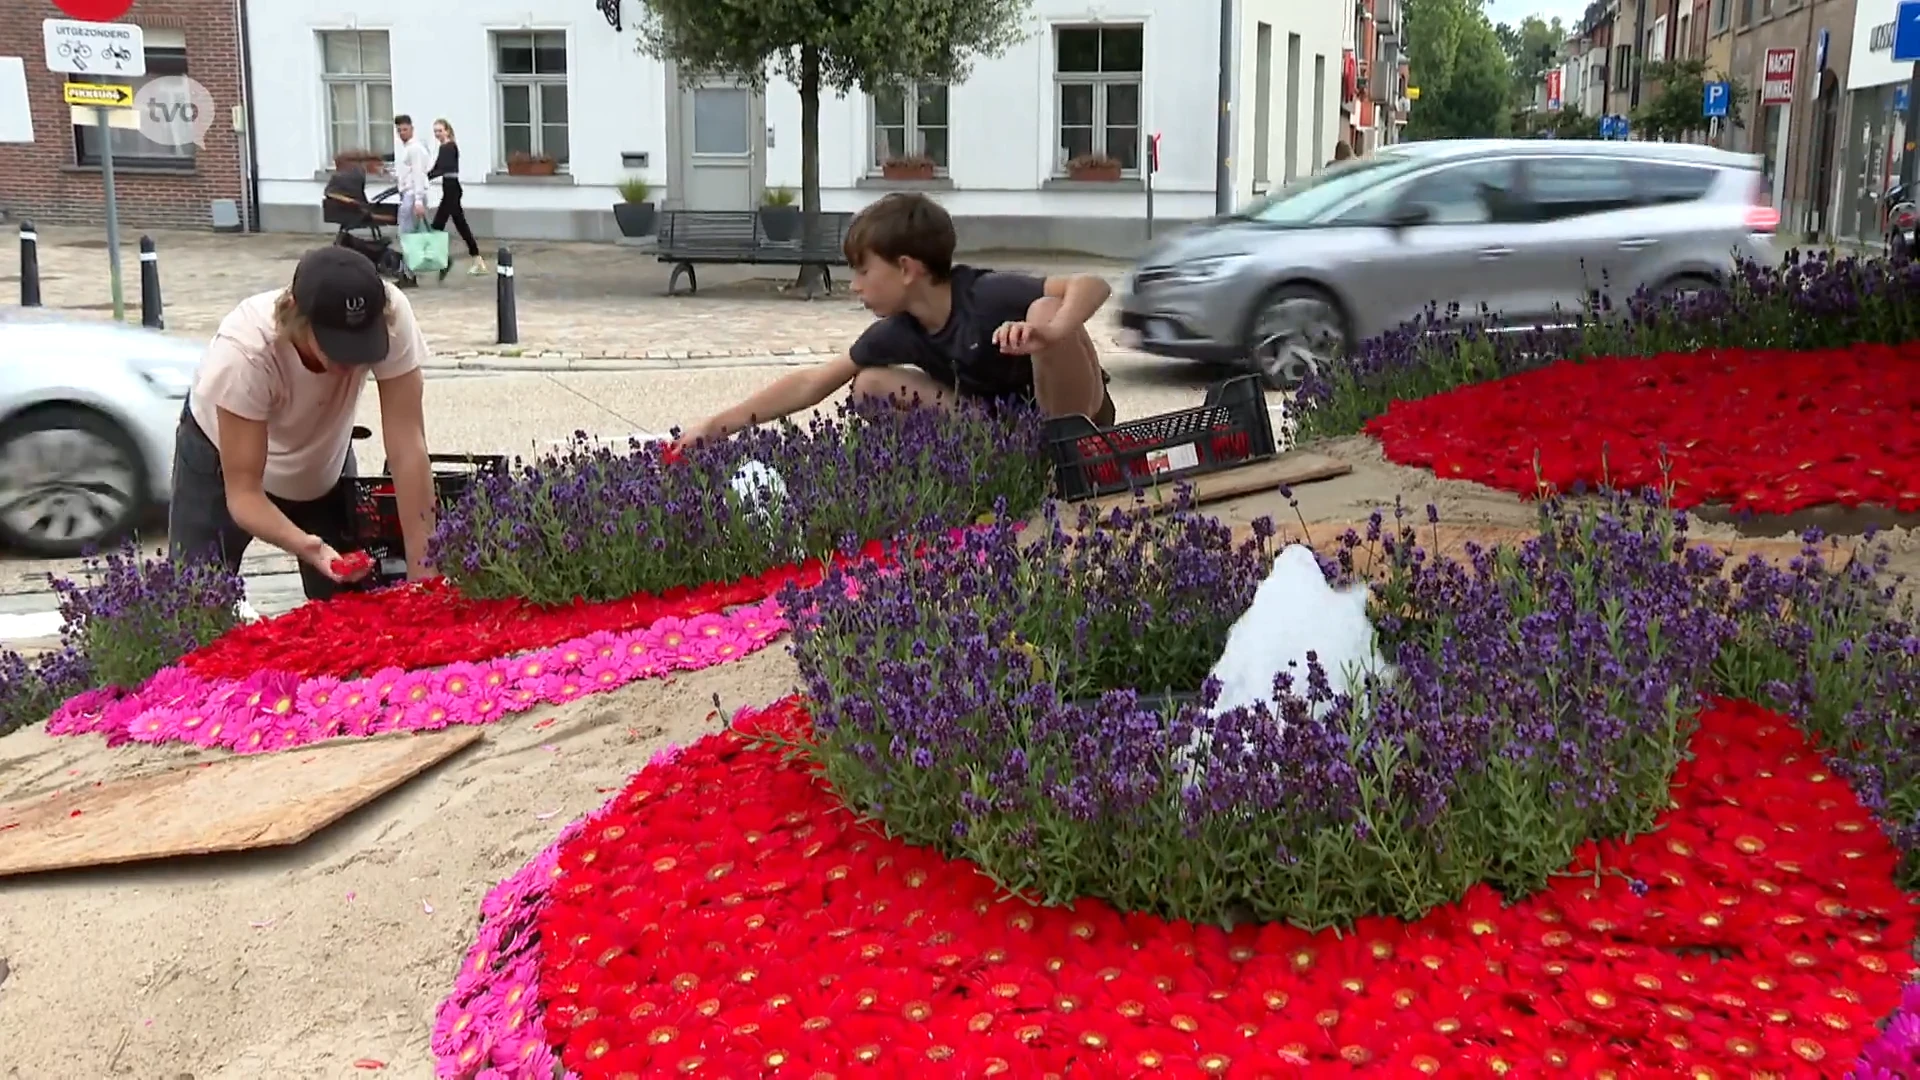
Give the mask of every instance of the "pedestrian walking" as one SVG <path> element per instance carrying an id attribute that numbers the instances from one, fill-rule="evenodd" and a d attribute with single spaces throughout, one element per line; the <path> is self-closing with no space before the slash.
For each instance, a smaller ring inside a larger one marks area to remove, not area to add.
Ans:
<path id="1" fill-rule="evenodd" d="M 416 222 L 425 224 L 431 157 L 417 137 L 411 117 L 405 113 L 395 116 L 396 141 L 394 171 L 399 200 L 397 225 L 402 235 L 412 231 Z"/>
<path id="2" fill-rule="evenodd" d="M 435 119 L 433 133 L 439 145 L 436 158 L 427 174 L 429 180 L 441 180 L 442 194 L 433 216 L 432 228 L 444 232 L 450 219 L 467 246 L 472 263 L 469 270 L 471 277 L 487 273 L 487 267 L 464 212 L 462 184 L 459 175 L 460 163 L 459 150 L 453 127 L 445 118 Z"/>

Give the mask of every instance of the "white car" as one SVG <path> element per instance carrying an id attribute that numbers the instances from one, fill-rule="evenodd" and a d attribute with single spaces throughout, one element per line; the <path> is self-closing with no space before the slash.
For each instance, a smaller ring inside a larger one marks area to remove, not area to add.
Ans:
<path id="1" fill-rule="evenodd" d="M 69 557 L 113 545 L 142 524 L 169 496 L 176 427 L 202 351 L 196 343 L 135 326 L 66 317 L 44 310 L 0 307 L 0 546 L 39 557 Z"/>

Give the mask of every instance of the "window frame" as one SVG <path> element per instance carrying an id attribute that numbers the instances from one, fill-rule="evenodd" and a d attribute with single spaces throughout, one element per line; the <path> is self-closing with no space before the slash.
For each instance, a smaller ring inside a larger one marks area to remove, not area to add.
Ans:
<path id="1" fill-rule="evenodd" d="M 953 84 L 942 80 L 923 80 L 906 80 L 895 87 L 902 95 L 902 130 L 908 149 L 900 157 L 912 157 L 924 152 L 924 141 L 921 137 L 922 129 L 928 127 L 944 131 L 947 136 L 947 162 L 935 162 L 935 177 L 948 177 L 952 153 L 953 111 Z M 887 159 L 881 158 L 881 128 L 876 94 L 867 93 L 868 116 L 868 156 L 867 175 L 873 177 L 882 175 Z M 929 86 L 945 87 L 946 95 L 946 123 L 935 125 L 923 125 L 919 118 L 920 89 Z"/>
<path id="2" fill-rule="evenodd" d="M 543 119 L 543 87 L 556 85 L 565 89 L 567 100 L 567 153 L 565 158 L 554 157 L 557 173 L 570 173 L 572 139 L 571 135 L 573 96 L 571 91 L 572 59 L 570 29 L 563 27 L 493 28 L 488 30 L 489 67 L 493 86 L 494 131 L 494 172 L 506 173 L 509 154 L 505 132 L 507 126 L 505 101 L 508 87 L 527 87 L 529 103 L 530 154 L 550 156 L 544 145 L 544 128 L 549 125 Z M 501 71 L 501 43 L 505 38 L 528 38 L 533 54 L 537 58 L 540 39 L 546 36 L 559 37 L 567 69 L 559 75 L 538 73 L 512 74 Z"/>
<path id="3" fill-rule="evenodd" d="M 1615 45 L 1613 62 L 1614 80 L 1613 91 L 1618 92 L 1630 90 L 1632 83 L 1633 59 L 1633 46 L 1629 44 Z"/>
<path id="4" fill-rule="evenodd" d="M 1711 34 L 1718 35 L 1725 32 L 1729 26 L 1731 15 L 1729 0 L 1711 0 L 1710 15 Z"/>
<path id="5" fill-rule="evenodd" d="M 323 91 L 325 162 L 330 165 L 335 155 L 346 149 L 372 150 L 376 119 L 369 102 L 368 86 L 382 83 L 387 87 L 389 103 L 393 101 L 392 43 L 390 31 L 384 28 L 355 28 L 333 27 L 315 29 L 315 42 L 319 52 L 321 82 Z M 327 70 L 327 38 L 336 34 L 354 34 L 358 39 L 364 56 L 364 37 L 377 34 L 387 40 L 388 71 L 383 75 L 362 70 L 355 73 L 334 73 Z M 362 145 L 354 147 L 332 146 L 337 126 L 333 112 L 333 87 L 343 85 L 355 86 L 357 103 L 361 113 Z M 379 157 L 390 166 L 395 161 L 390 134 L 390 148 Z M 392 116 L 379 120 L 380 125 L 391 127 Z"/>
<path id="6" fill-rule="evenodd" d="M 190 143 L 171 154 L 129 154 L 116 150 L 113 156 L 116 168 L 124 167 L 145 170 L 185 173 L 197 172 L 199 147 Z M 189 75 L 189 56 L 186 46 L 150 46 L 146 51 L 146 73 L 127 81 L 134 84 L 136 95 L 140 86 L 153 79 Z M 97 124 L 71 124 L 72 162 L 75 168 L 103 169 L 103 154 L 87 154 L 87 133 L 97 131 Z M 95 81 L 99 76 L 66 74 L 61 84 Z M 70 117 L 72 107 L 66 107 Z"/>
<path id="7" fill-rule="evenodd" d="M 1147 37 L 1145 20 L 1095 23 L 1070 21 L 1051 24 L 1048 63 L 1052 75 L 1054 116 L 1052 125 L 1050 175 L 1056 179 L 1068 176 L 1068 158 L 1064 152 L 1064 94 L 1068 86 L 1093 86 L 1093 109 L 1090 124 L 1093 135 L 1091 154 L 1112 157 L 1107 148 L 1109 91 L 1112 86 L 1132 85 L 1136 93 L 1136 114 L 1133 126 L 1136 133 L 1135 163 L 1132 167 L 1122 166 L 1121 176 L 1139 179 L 1149 151 L 1146 145 L 1146 98 Z M 1134 31 L 1140 35 L 1140 70 L 1131 72 L 1109 72 L 1104 70 L 1104 46 L 1100 62 L 1103 70 L 1092 72 L 1063 72 L 1060 68 L 1060 44 L 1062 31 Z"/>

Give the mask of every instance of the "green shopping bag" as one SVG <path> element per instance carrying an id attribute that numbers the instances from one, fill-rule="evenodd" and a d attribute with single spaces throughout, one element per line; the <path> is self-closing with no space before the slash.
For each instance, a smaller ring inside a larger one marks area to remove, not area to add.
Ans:
<path id="1" fill-rule="evenodd" d="M 402 235 L 401 239 L 404 262 L 408 269 L 415 274 L 420 274 L 445 270 L 450 266 L 449 237 L 445 232 L 423 228 Z"/>

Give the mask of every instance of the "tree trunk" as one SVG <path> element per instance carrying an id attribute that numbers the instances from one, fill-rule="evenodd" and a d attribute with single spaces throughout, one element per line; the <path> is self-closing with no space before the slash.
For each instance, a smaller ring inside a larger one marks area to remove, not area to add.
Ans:
<path id="1" fill-rule="evenodd" d="M 801 123 L 802 158 L 802 250 L 810 255 L 821 249 L 819 116 L 820 108 L 820 58 L 817 46 L 807 45 L 802 48 L 800 91 L 802 108 Z M 800 278 L 800 285 L 806 297 L 811 300 L 820 292 L 824 279 L 823 266 L 803 262 Z"/>

